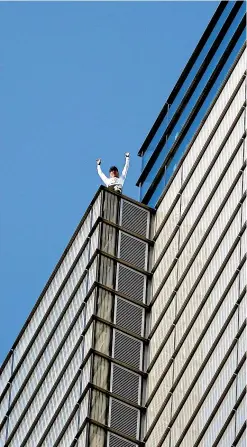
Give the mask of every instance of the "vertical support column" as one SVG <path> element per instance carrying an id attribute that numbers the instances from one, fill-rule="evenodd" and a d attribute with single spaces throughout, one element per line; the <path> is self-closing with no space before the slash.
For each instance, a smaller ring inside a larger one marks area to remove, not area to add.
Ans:
<path id="1" fill-rule="evenodd" d="M 143 371 L 144 331 L 144 315 L 145 311 L 147 267 L 149 226 L 149 211 L 141 205 L 135 204 L 123 197 L 109 192 L 105 189 L 102 210 L 103 221 L 101 224 L 99 245 L 100 249 L 97 280 L 102 286 L 98 285 L 96 290 L 94 330 L 92 372 L 91 380 L 92 384 L 90 414 L 90 428 L 88 442 L 89 447 L 110 447 L 123 444 L 127 447 L 135 447 L 140 438 L 141 398 Z"/>

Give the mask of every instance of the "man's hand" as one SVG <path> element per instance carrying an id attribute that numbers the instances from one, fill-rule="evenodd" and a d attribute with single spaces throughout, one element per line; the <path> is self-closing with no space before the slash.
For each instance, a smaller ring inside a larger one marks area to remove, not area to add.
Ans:
<path id="1" fill-rule="evenodd" d="M 125 155 L 126 158 L 129 158 L 130 154 L 129 152 L 126 152 Z"/>
<path id="2" fill-rule="evenodd" d="M 97 159 L 96 161 L 97 165 L 100 165 L 101 163 L 101 159 Z"/>

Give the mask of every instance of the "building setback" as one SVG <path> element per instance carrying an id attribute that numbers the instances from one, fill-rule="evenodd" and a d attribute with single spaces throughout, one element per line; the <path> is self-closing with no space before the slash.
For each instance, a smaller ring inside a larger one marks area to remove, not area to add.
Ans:
<path id="1" fill-rule="evenodd" d="M 246 75 L 245 6 L 244 2 L 221 2 L 193 54 L 139 152 L 143 162 L 139 183 L 142 203 L 100 187 L 93 199 L 40 297 L 3 364 L 0 397 L 1 418 L 0 425 L 0 445 L 14 447 L 138 447 L 244 447 L 246 443 L 246 253 Z"/>

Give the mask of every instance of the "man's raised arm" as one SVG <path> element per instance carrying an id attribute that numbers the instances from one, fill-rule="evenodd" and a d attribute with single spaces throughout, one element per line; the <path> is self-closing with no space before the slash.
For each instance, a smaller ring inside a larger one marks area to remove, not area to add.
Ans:
<path id="1" fill-rule="evenodd" d="M 102 171 L 100 166 L 101 164 L 101 159 L 98 159 L 96 160 L 97 164 L 97 170 L 100 177 L 105 184 L 107 186 L 108 186 L 109 180 L 106 176 Z"/>
<path id="2" fill-rule="evenodd" d="M 125 153 L 125 159 L 126 157 L 125 165 L 122 172 L 122 178 L 125 180 L 128 170 L 129 166 L 129 159 L 130 155 L 129 153 Z"/>

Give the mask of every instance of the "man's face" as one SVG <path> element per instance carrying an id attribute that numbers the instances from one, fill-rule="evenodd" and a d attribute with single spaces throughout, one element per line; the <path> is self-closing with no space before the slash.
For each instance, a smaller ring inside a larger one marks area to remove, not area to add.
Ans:
<path id="1" fill-rule="evenodd" d="M 115 177 L 119 178 L 119 174 L 118 170 L 114 170 L 110 171 L 110 176 L 111 178 Z"/>

